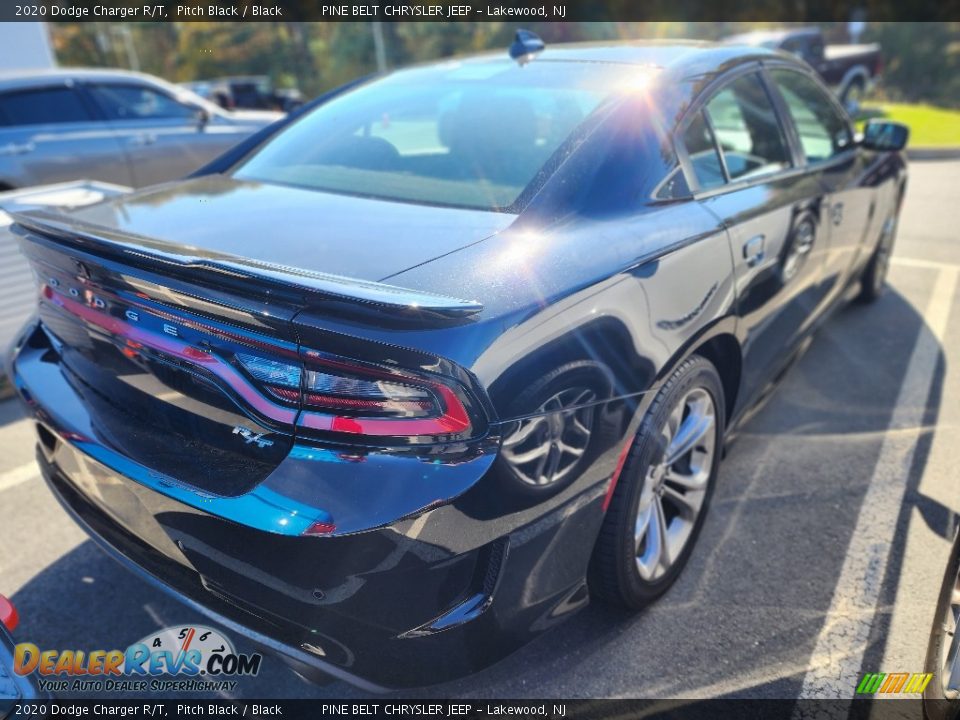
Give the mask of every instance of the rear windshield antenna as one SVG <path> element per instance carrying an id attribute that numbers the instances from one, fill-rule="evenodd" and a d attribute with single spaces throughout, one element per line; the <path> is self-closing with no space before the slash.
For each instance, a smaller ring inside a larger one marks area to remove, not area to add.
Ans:
<path id="1" fill-rule="evenodd" d="M 539 36 L 531 31 L 521 29 L 516 32 L 515 38 L 509 49 L 509 54 L 511 58 L 517 61 L 521 67 L 534 59 L 536 55 L 545 49 L 545 44 Z"/>

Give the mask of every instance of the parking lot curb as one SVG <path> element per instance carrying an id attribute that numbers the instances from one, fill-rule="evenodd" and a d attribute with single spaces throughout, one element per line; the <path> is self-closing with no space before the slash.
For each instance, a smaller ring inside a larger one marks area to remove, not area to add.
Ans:
<path id="1" fill-rule="evenodd" d="M 948 147 L 946 148 L 907 148 L 906 155 L 909 160 L 947 160 L 960 159 L 960 147 Z"/>

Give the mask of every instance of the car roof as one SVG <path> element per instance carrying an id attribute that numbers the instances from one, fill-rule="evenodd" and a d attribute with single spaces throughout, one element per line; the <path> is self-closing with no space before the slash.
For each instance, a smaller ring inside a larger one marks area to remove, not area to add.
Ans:
<path id="1" fill-rule="evenodd" d="M 814 27 L 799 27 L 795 28 L 788 28 L 765 30 L 758 30 L 740 34 L 733 35 L 726 38 L 723 42 L 747 45 L 754 45 L 767 42 L 780 42 L 792 37 L 799 37 L 807 35 L 819 35 L 820 31 Z"/>
<path id="2" fill-rule="evenodd" d="M 61 83 L 68 80 L 102 80 L 106 79 L 121 80 L 136 80 L 147 83 L 169 85 L 166 81 L 148 74 L 119 69 L 81 68 L 46 68 L 42 69 L 29 69 L 12 71 L 0 71 L 0 88 L 7 89 L 15 87 L 28 87 Z"/>
<path id="3" fill-rule="evenodd" d="M 646 65 L 654 65 L 666 68 L 675 66 L 723 46 L 715 43 L 696 41 L 667 41 L 647 40 L 598 43 L 574 43 L 550 45 L 538 56 L 538 60 L 545 61 L 600 62 Z"/>
<path id="4" fill-rule="evenodd" d="M 737 66 L 764 60 L 775 60 L 799 66 L 803 65 L 796 57 L 781 50 L 763 47 L 712 42 L 675 40 L 641 40 L 618 42 L 555 44 L 548 45 L 529 62 L 533 65 L 558 66 L 569 64 L 604 66 L 616 73 L 616 67 L 622 68 L 625 77 L 631 75 L 631 68 L 643 68 L 658 79 L 650 85 L 657 88 L 664 98 L 690 98 L 698 92 L 710 78 L 724 73 Z M 477 55 L 437 60 L 425 62 L 409 69 L 437 67 L 451 62 L 475 65 L 512 63 L 505 49 Z M 633 86 L 629 83 L 624 83 L 625 91 Z M 680 92 L 665 92 L 668 87 Z"/>
<path id="5" fill-rule="evenodd" d="M 670 40 L 641 40 L 617 42 L 550 44 L 531 61 L 535 63 L 590 63 L 642 66 L 656 68 L 667 72 L 671 78 L 682 78 L 719 72 L 733 65 L 764 58 L 794 59 L 777 50 L 762 47 L 698 41 Z M 506 51 L 501 50 L 478 55 L 454 59 L 468 62 L 502 62 L 508 60 Z M 446 61 L 441 60 L 423 63 L 422 67 Z"/>

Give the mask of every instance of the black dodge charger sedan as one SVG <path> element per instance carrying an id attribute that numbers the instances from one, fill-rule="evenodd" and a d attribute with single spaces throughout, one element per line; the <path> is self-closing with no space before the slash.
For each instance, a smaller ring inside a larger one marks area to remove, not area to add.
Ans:
<path id="1" fill-rule="evenodd" d="M 853 294 L 872 301 L 882 290 L 906 182 L 904 126 L 874 122 L 858 137 L 845 113 L 807 66 L 776 50 L 695 44 L 548 47 L 522 34 L 519 52 L 438 63 L 366 80 L 326 96 L 190 178 L 71 211 L 18 213 L 14 227 L 40 281 L 39 309 L 8 357 L 10 376 L 37 425 L 39 462 L 53 494 L 109 553 L 183 601 L 283 657 L 300 671 L 336 676 L 370 689 L 439 682 L 485 667 L 596 599 L 636 609 L 668 590 L 691 554 L 714 489 L 725 440 L 839 302 Z"/>

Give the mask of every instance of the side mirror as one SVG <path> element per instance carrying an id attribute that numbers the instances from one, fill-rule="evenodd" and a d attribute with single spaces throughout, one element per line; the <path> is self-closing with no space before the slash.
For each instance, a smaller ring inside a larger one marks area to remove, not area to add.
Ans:
<path id="1" fill-rule="evenodd" d="M 864 148 L 881 151 L 896 151 L 903 150 L 907 144 L 909 136 L 909 128 L 901 123 L 879 120 L 869 120 L 865 128 L 862 143 Z"/>

